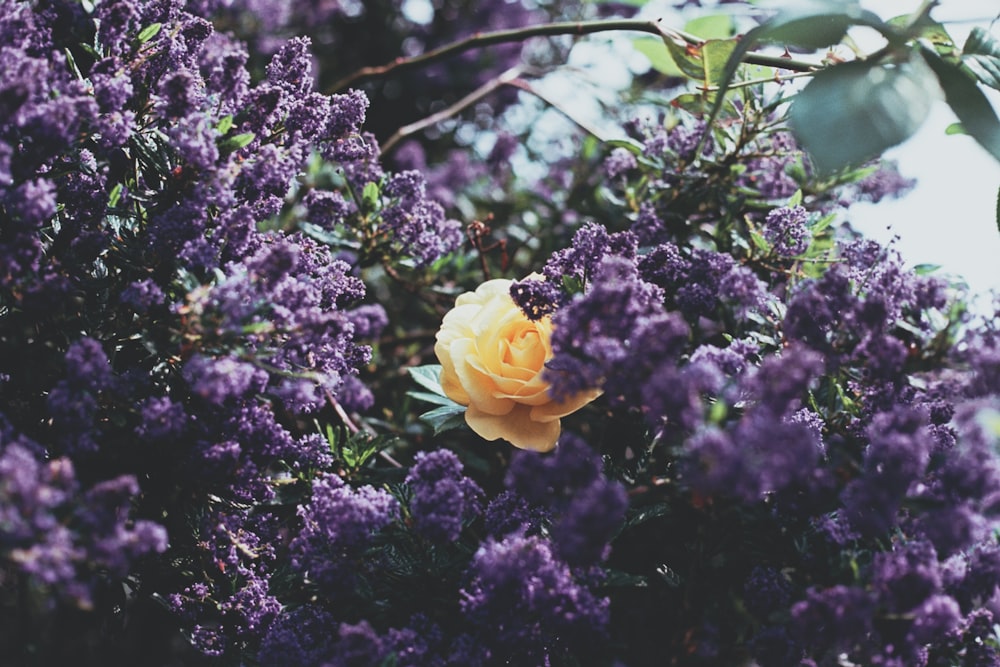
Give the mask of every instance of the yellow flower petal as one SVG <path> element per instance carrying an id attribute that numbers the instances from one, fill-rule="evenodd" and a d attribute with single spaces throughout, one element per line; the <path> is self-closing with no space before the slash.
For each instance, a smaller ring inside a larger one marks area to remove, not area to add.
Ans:
<path id="1" fill-rule="evenodd" d="M 542 452 L 551 451 L 555 446 L 561 431 L 561 426 L 558 419 L 543 422 L 531 420 L 529 406 L 518 405 L 507 415 L 501 416 L 488 414 L 480 410 L 473 404 L 466 410 L 465 419 L 471 429 L 486 440 L 504 439 L 519 448 Z"/>

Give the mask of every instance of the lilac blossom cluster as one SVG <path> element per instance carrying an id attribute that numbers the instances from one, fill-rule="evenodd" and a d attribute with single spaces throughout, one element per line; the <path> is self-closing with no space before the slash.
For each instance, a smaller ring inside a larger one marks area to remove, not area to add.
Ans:
<path id="1" fill-rule="evenodd" d="M 415 173 L 396 176 L 381 169 L 376 142 L 360 129 L 369 103 L 360 91 L 331 96 L 315 92 L 309 39 L 294 38 L 276 47 L 258 81 L 251 76 L 247 46 L 176 2 L 99 2 L 95 4 L 8 2 L 0 16 L 0 457 L 0 563 L 5 627 L 38 630 L 2 633 L 2 650 L 15 661 L 60 662 L 72 655 L 88 661 L 142 661 L 146 634 L 169 646 L 181 628 L 203 654 L 235 656 L 255 649 L 283 606 L 274 577 L 296 543 L 279 509 L 299 501 L 281 494 L 285 487 L 322 499 L 309 480 L 340 465 L 329 441 L 308 425 L 344 411 L 367 410 L 375 399 L 358 374 L 373 359 L 370 345 L 387 323 L 384 308 L 366 299 L 357 264 L 368 259 L 338 252 L 359 237 L 388 239 L 378 258 L 429 264 L 462 241 Z M 338 177 L 321 182 L 313 177 L 319 163 Z M 171 613 L 169 622 L 149 609 L 156 599 Z M 31 605 L 23 621 L 11 594 Z"/>
<path id="2" fill-rule="evenodd" d="M 458 408 L 436 394 L 401 390 L 400 367 L 421 362 L 451 284 L 479 282 L 490 269 L 485 242 L 462 254 L 462 229 L 447 211 L 470 180 L 490 180 L 495 191 L 519 187 L 507 164 L 517 142 L 500 134 L 484 165 L 459 152 L 443 167 L 423 145 L 402 146 L 401 173 L 383 168 L 365 93 L 319 93 L 313 66 L 330 67 L 326 52 L 383 61 L 452 39 L 469 28 L 517 26 L 564 7 L 559 3 L 488 2 L 475 14 L 460 0 L 443 1 L 423 23 L 395 2 L 16 1 L 0 12 L 0 653 L 14 663 L 474 666 L 518 665 L 831 667 L 842 664 L 927 667 L 1000 664 L 1000 555 L 996 519 L 1000 506 L 1000 319 L 967 319 L 960 299 L 941 281 L 909 271 L 894 250 L 838 230 L 828 214 L 857 200 L 878 201 L 912 185 L 885 163 L 822 183 L 768 105 L 741 102 L 713 127 L 677 104 L 654 121 L 627 123 L 630 137 L 591 162 L 586 188 L 561 164 L 565 192 L 514 192 L 511 201 L 565 205 L 558 220 L 503 258 L 542 275 L 515 283 L 510 294 L 531 319 L 552 318 L 551 356 L 545 374 L 554 399 L 599 387 L 604 397 L 568 416 L 555 452 L 516 452 L 453 426 Z M 479 84 L 519 60 L 523 49 L 515 44 L 432 67 L 384 94 L 435 93 Z M 438 405 L 433 435 L 415 420 L 411 398 Z M 421 291 L 407 281 L 417 274 L 450 286 Z"/>
<path id="3" fill-rule="evenodd" d="M 641 524 L 615 541 L 609 566 L 649 586 L 660 580 L 660 592 L 638 590 L 622 597 L 659 619 L 669 618 L 677 633 L 654 640 L 658 626 L 612 600 L 612 636 L 632 647 L 621 654 L 627 664 L 655 665 L 664 651 L 692 656 L 687 664 L 719 664 L 750 658 L 760 665 L 832 665 L 845 658 L 856 664 L 937 665 L 967 654 L 983 665 L 1000 661 L 997 639 L 987 627 L 998 593 L 985 554 L 994 552 L 1000 470 L 982 421 L 996 414 L 995 336 L 991 326 L 969 329 L 972 339 L 957 338 L 946 314 L 955 313 L 945 283 L 907 270 L 895 249 L 852 236 L 832 238 L 824 226 L 809 223 L 831 200 L 812 200 L 812 212 L 795 199 L 762 218 L 763 244 L 738 244 L 726 253 L 681 244 L 701 232 L 649 223 L 653 208 L 643 201 L 629 231 L 610 233 L 592 222 L 579 229 L 570 248 L 555 252 L 543 268 L 544 279 L 517 282 L 511 294 L 529 317 L 552 316 L 554 331 L 547 376 L 557 394 L 601 387 L 619 433 L 633 433 L 629 442 L 606 436 L 602 447 L 618 460 L 622 477 L 647 481 L 634 487 L 629 520 Z M 626 174 L 640 182 L 654 182 L 669 163 L 626 161 L 618 148 L 607 176 L 613 181 Z M 665 536 L 713 549 L 711 562 L 695 563 Z M 734 552 L 706 538 L 729 520 Z M 818 270 L 798 271 L 783 260 L 805 254 L 818 263 Z M 727 238 L 723 217 L 712 222 L 715 243 Z M 764 557 L 749 568 L 741 555 L 747 549 Z M 738 608 L 719 603 L 733 595 L 742 600 Z"/>

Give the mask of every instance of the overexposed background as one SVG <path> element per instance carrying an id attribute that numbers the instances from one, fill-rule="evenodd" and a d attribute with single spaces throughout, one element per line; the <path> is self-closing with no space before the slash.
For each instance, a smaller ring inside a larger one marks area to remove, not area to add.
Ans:
<path id="1" fill-rule="evenodd" d="M 887 152 L 886 157 L 897 160 L 903 175 L 917 179 L 917 186 L 902 199 L 871 205 L 856 205 L 850 212 L 849 219 L 856 228 L 883 242 L 898 236 L 897 246 L 909 264 L 940 264 L 941 271 L 963 277 L 975 293 L 985 293 L 992 289 L 1000 290 L 1000 231 L 997 227 L 997 198 L 1000 187 L 1000 164 L 967 135 L 945 135 L 945 128 L 957 120 L 945 103 L 938 103 L 920 131 L 911 139 Z M 993 1 L 943 0 L 931 16 L 943 24 L 960 47 L 973 26 L 980 25 L 1000 38 L 1000 22 L 994 20 L 1000 11 L 1000 3 Z M 862 4 L 885 19 L 912 11 L 920 4 L 919 0 L 863 0 Z M 1000 93 L 985 89 L 995 108 L 1000 107 Z"/>

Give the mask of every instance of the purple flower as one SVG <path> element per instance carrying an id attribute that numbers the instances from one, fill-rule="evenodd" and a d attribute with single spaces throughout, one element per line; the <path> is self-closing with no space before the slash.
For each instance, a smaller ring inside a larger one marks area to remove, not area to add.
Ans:
<path id="1" fill-rule="evenodd" d="M 462 474 L 462 466 L 456 455 L 447 450 L 439 450 L 429 453 L 421 452 L 416 455 L 415 463 L 408 473 L 406 480 L 413 492 L 410 508 L 416 531 L 431 541 L 449 542 L 457 540 L 465 523 L 479 514 L 482 495 L 482 491 L 473 481 Z"/>
<path id="2" fill-rule="evenodd" d="M 800 205 L 788 207 L 783 207 L 771 210 L 764 221 L 764 236 L 778 255 L 785 257 L 793 257 L 802 253 L 807 249 L 811 239 L 807 226 L 808 216 L 807 210 Z"/>
<path id="3" fill-rule="evenodd" d="M 316 478 L 312 485 L 312 495 L 309 502 L 299 507 L 298 514 L 302 522 L 302 529 L 289 545 L 293 567 L 310 581 L 328 591 L 342 594 L 351 592 L 360 573 L 352 562 L 361 556 L 377 533 L 398 518 L 399 508 L 397 501 L 387 493 L 369 486 L 353 489 L 347 486 L 337 476 L 327 475 Z"/>
<path id="4" fill-rule="evenodd" d="M 582 655 L 589 651 L 598 650 L 607 635 L 608 603 L 575 580 L 570 569 L 556 558 L 546 542 L 536 537 L 511 536 L 501 541 L 487 540 L 475 555 L 469 569 L 469 583 L 462 588 L 460 607 L 483 641 L 497 654 L 519 664 L 543 664 L 549 659 L 567 655 Z"/>

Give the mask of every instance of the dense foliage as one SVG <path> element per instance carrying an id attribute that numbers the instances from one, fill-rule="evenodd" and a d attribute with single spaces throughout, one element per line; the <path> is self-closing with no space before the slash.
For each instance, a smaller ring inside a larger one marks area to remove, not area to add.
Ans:
<path id="1" fill-rule="evenodd" d="M 835 152 L 806 127 L 830 91 L 888 77 L 897 83 L 873 91 L 874 106 L 935 80 L 973 137 L 991 150 L 1000 135 L 976 98 L 1000 62 L 1000 46 L 980 31 L 960 50 L 924 12 L 895 23 L 839 8 L 767 17 L 740 42 L 733 19 L 712 20 L 708 42 L 680 32 L 652 71 L 637 76 L 617 114 L 623 134 L 611 141 L 580 130 L 540 141 L 525 74 L 559 70 L 571 42 L 504 42 L 397 72 L 351 77 L 359 66 L 389 63 L 483 30 L 634 13 L 611 3 L 151 1 L 0 0 L 0 654 L 5 664 L 490 665 L 862 665 L 946 667 L 1000 665 L 1000 456 L 1000 324 L 968 312 L 961 287 L 905 265 L 894 250 L 858 236 L 847 223 L 851 204 L 897 196 L 912 186 L 890 163 L 867 160 L 914 128 L 887 120 L 861 149 Z M 511 279 L 511 301 L 547 336 L 544 393 L 561 434 L 552 452 L 521 451 L 470 430 L 476 387 L 455 388 L 455 362 L 435 355 L 435 334 L 457 297 L 492 278 Z M 890 45 L 868 61 L 823 60 L 811 92 L 776 82 L 789 74 L 751 48 L 776 41 L 820 49 L 842 39 L 831 23 L 881 25 Z M 391 133 L 476 89 L 482 94 L 410 134 Z M 873 115 L 846 104 L 843 119 L 862 124 Z M 345 80 L 369 86 L 328 92 Z"/>

